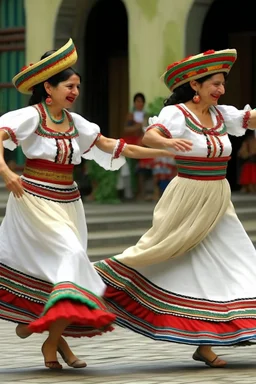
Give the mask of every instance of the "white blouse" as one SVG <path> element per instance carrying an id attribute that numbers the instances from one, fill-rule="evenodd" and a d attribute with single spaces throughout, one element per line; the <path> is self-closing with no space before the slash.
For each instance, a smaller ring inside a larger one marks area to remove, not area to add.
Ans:
<path id="1" fill-rule="evenodd" d="M 42 159 L 62 164 L 79 164 L 82 157 L 86 159 L 94 160 L 101 166 L 107 170 L 118 170 L 125 162 L 125 157 L 121 156 L 117 159 L 112 159 L 112 154 L 105 153 L 97 148 L 95 144 L 100 135 L 100 129 L 98 125 L 87 120 L 75 113 L 71 112 L 67 112 L 67 116 L 69 120 L 70 128 L 64 133 L 57 132 L 47 127 L 41 114 L 34 106 L 30 106 L 9 112 L 0 117 L 0 128 L 8 133 L 10 139 L 4 140 L 4 147 L 13 150 L 20 145 L 25 156 L 30 159 Z"/>
<path id="2" fill-rule="evenodd" d="M 246 106 L 242 111 L 232 106 L 224 105 L 220 105 L 216 107 L 211 107 L 210 111 L 214 127 L 211 129 L 204 128 L 195 114 L 188 109 L 184 104 L 166 106 L 162 109 L 159 115 L 149 119 L 149 125 L 146 129 L 159 128 L 168 138 L 181 138 L 191 140 L 193 143 L 192 151 L 186 152 L 176 152 L 177 154 L 186 156 L 207 157 L 217 157 L 230 156 L 232 149 L 228 134 L 236 136 L 241 136 L 245 134 L 249 117 L 250 106 Z"/>

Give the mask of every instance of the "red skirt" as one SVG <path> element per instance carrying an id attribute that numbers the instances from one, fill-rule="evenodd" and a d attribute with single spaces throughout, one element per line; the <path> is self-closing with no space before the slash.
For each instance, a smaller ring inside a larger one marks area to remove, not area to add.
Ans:
<path id="1" fill-rule="evenodd" d="M 104 303 L 102 298 L 70 282 L 63 282 L 55 285 L 24 274 L 1 264 L 0 267 L 0 318 L 17 323 L 27 324 L 31 332 L 40 333 L 48 330 L 53 322 L 60 319 L 68 321 L 69 325 L 65 330 L 63 336 L 81 337 L 85 336 L 90 337 L 115 329 L 111 326 L 117 317 L 108 311 Z"/>
<path id="2" fill-rule="evenodd" d="M 240 180 L 239 184 L 242 185 L 256 184 L 256 163 L 250 162 L 243 164 L 241 171 Z"/>

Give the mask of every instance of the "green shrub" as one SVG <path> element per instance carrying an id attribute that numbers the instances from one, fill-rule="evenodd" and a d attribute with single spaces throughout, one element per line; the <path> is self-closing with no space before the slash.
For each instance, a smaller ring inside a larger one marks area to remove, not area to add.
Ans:
<path id="1" fill-rule="evenodd" d="M 163 97 L 156 97 L 152 102 L 148 104 L 147 110 L 147 114 L 151 117 L 159 114 L 164 105 L 164 100 L 167 98 Z"/>

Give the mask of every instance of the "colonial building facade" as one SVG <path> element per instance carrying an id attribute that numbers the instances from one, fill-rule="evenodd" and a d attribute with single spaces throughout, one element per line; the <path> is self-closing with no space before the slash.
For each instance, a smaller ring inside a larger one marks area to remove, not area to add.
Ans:
<path id="1" fill-rule="evenodd" d="M 253 14 L 248 11 L 250 3 L 246 0 L 231 3 L 229 0 L 48 0 L 0 0 L 0 53 L 1 57 L 0 64 L 1 77 L 0 82 L 1 112 L 21 106 L 24 100 L 11 86 L 11 78 L 23 65 L 37 61 L 45 51 L 61 47 L 71 36 L 77 47 L 79 58 L 77 69 L 82 76 L 81 96 L 75 110 L 99 124 L 103 133 L 115 137 L 119 136 L 122 129 L 124 117 L 131 105 L 133 96 L 137 91 L 145 94 L 147 103 L 153 102 L 156 97 L 166 97 L 170 94 L 160 79 L 167 65 L 188 55 L 211 49 L 237 48 L 239 57 L 231 73 L 227 93 L 221 102 L 230 103 L 242 108 L 246 103 L 256 105 L 256 89 L 254 80 L 256 51 L 256 35 Z M 234 139 L 233 144 L 235 153 L 241 141 Z"/>

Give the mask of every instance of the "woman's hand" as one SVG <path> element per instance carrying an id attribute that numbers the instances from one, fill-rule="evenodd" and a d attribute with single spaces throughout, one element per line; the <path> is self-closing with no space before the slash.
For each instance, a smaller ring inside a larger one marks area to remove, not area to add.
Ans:
<path id="1" fill-rule="evenodd" d="M 14 196 L 18 198 L 22 196 L 24 192 L 21 179 L 17 174 L 12 171 L 11 171 L 7 166 L 2 169 L 0 167 L 0 174 L 2 177 L 5 183 L 6 187 L 9 191 L 13 193 Z"/>
<path id="2" fill-rule="evenodd" d="M 176 150 L 177 151 L 183 151 L 181 152 L 191 151 L 192 147 L 192 141 L 185 139 L 168 139 L 167 146 Z"/>

